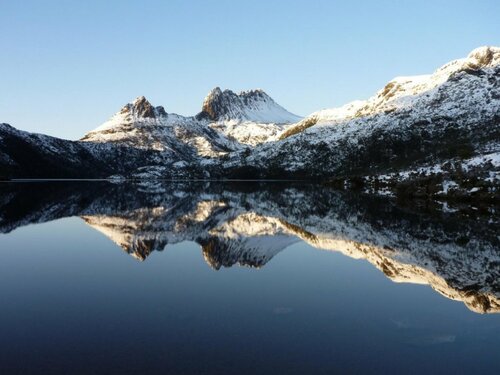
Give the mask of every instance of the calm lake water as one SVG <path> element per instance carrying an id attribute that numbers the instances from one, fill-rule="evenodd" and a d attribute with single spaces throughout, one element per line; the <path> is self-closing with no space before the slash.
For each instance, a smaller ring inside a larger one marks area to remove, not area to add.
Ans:
<path id="1" fill-rule="evenodd" d="M 0 374 L 320 374 L 343 373 L 500 373 L 500 256 L 498 215 L 494 207 L 456 206 L 424 203 L 409 205 L 386 198 L 344 194 L 316 185 L 239 183 L 225 184 L 191 183 L 115 184 L 103 182 L 0 183 Z"/>

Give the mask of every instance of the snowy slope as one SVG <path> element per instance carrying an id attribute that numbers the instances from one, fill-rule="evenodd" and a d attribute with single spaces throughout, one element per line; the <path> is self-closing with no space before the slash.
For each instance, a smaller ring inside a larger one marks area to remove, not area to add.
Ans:
<path id="1" fill-rule="evenodd" d="M 500 151 L 489 153 L 485 149 L 485 153 L 469 158 L 454 158 L 441 163 L 419 166 L 413 169 L 397 171 L 398 172 L 362 176 L 364 192 L 386 195 L 396 195 L 402 198 L 423 198 L 427 197 L 440 200 L 459 200 L 467 198 L 476 198 L 482 201 L 498 201 L 500 194 Z M 349 179 L 342 181 L 344 185 L 349 185 Z"/>
<path id="2" fill-rule="evenodd" d="M 208 94 L 203 103 L 202 112 L 196 116 L 199 118 L 207 118 L 212 121 L 229 121 L 233 120 L 245 122 L 287 124 L 297 122 L 301 118 L 289 112 L 279 105 L 268 95 L 262 89 L 243 91 L 237 94 L 230 90 L 226 90 L 222 91 L 218 86 Z"/>
<path id="3" fill-rule="evenodd" d="M 143 179 L 180 178 L 251 178 L 322 179 L 382 175 L 418 170 L 423 167 L 468 159 L 500 151 L 500 47 L 481 47 L 473 51 L 465 58 L 450 62 L 429 75 L 395 78 L 368 100 L 349 103 L 342 107 L 318 111 L 303 119 L 292 114 L 279 105 L 262 90 L 245 91 L 237 94 L 229 90 L 213 89 L 204 100 L 201 112 L 195 116 L 186 117 L 166 112 L 163 107 L 154 107 L 143 96 L 126 105 L 107 122 L 85 135 L 81 141 L 74 142 L 18 131 L 6 125 L 0 126 L 0 177 L 78 177 L 107 177 L 114 175 Z"/>
<path id="4" fill-rule="evenodd" d="M 81 141 L 90 142 L 110 142 L 124 144 L 138 148 L 169 152 L 179 155 L 179 160 L 190 160 L 196 156 L 217 156 L 237 147 L 237 145 L 193 117 L 185 117 L 174 114 L 167 114 L 162 107 L 153 107 L 146 98 L 140 97 L 126 105 L 109 120 L 83 137 Z"/>
<path id="5" fill-rule="evenodd" d="M 356 118 L 372 116 L 379 113 L 405 109 L 413 109 L 419 99 L 435 97 L 437 93 L 435 89 L 444 84 L 458 74 L 479 72 L 483 69 L 492 69 L 500 64 L 500 47 L 481 47 L 474 50 L 465 58 L 454 60 L 437 69 L 433 74 L 414 76 L 404 76 L 396 77 L 388 83 L 372 97 L 366 100 L 353 101 L 339 108 L 321 110 L 308 116 L 296 125 L 297 129 L 291 128 L 282 138 L 299 132 L 303 123 L 322 125 L 334 124 L 338 122 L 344 122 Z M 481 89 L 477 83 L 475 89 Z"/>
<path id="6" fill-rule="evenodd" d="M 0 176 L 10 176 L 18 178 L 24 178 L 37 177 L 41 178 L 62 177 L 94 177 L 99 173 L 106 174 L 112 171 L 103 160 L 96 158 L 92 150 L 76 142 L 56 138 L 40 134 L 30 133 L 18 130 L 7 124 L 0 124 Z M 108 155 L 114 154 L 111 149 Z M 110 148 L 104 145 L 103 148 Z"/>
<path id="7" fill-rule="evenodd" d="M 239 142 L 244 145 L 253 146 L 273 140 L 281 133 L 301 119 L 300 117 L 289 112 L 279 105 L 261 89 L 255 90 L 244 91 L 237 94 L 229 90 L 222 91 L 218 86 L 208 94 L 204 101 L 201 113 L 197 115 L 197 118 L 206 119 L 210 122 L 210 127 Z"/>
<path id="8" fill-rule="evenodd" d="M 463 155 L 469 157 L 488 152 L 498 151 L 500 135 L 499 119 L 500 109 L 500 47 L 483 47 L 473 51 L 467 58 L 454 61 L 437 70 L 433 75 L 395 78 L 374 96 L 366 101 L 357 101 L 338 109 L 321 111 L 307 117 L 281 134 L 279 141 L 266 143 L 258 146 L 249 153 L 235 152 L 222 166 L 225 175 L 232 174 L 241 176 L 248 172 L 252 177 L 325 178 L 341 175 L 354 175 L 393 171 L 425 164 L 441 162 Z"/>
<path id="9" fill-rule="evenodd" d="M 222 91 L 218 87 L 210 92 L 204 101 L 202 110 L 197 116 L 187 117 L 167 113 L 163 107 L 154 107 L 145 97 L 140 97 L 125 106 L 109 120 L 84 136 L 82 140 L 88 142 L 111 142 L 125 144 L 135 147 L 179 154 L 179 160 L 192 161 L 190 156 L 213 157 L 224 155 L 228 152 L 240 149 L 246 145 L 255 145 L 266 141 L 286 129 L 286 125 L 298 120 L 298 117 L 290 113 L 276 103 L 262 90 L 247 91 L 237 94 L 228 90 Z"/>

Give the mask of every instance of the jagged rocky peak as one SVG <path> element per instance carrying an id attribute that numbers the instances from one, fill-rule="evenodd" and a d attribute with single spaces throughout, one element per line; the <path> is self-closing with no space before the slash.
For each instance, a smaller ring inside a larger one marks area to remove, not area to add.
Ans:
<path id="1" fill-rule="evenodd" d="M 213 236 L 196 239 L 200 246 L 201 244 L 203 256 L 207 264 L 214 270 L 218 270 L 222 267 L 228 268 L 237 264 L 248 267 L 255 268 L 263 267 L 279 250 L 268 252 L 266 248 L 251 247 L 248 243 L 248 239 L 237 241 Z"/>
<path id="2" fill-rule="evenodd" d="M 487 68 L 495 66 L 500 64 L 500 47 L 487 46 L 483 46 L 475 49 L 469 53 L 468 57 L 467 55 L 468 64 L 472 66 L 469 67 L 475 69 Z"/>
<path id="3" fill-rule="evenodd" d="M 216 87 L 210 91 L 204 100 L 202 108 L 202 112 L 198 115 L 201 117 L 205 117 L 211 120 L 217 120 L 227 115 L 231 115 L 233 111 L 239 109 L 242 104 L 238 96 L 234 92 L 230 90 L 226 90 L 222 91 L 220 87 Z"/>
<path id="4" fill-rule="evenodd" d="M 135 238 L 130 242 L 125 244 L 121 244 L 121 246 L 127 253 L 131 255 L 138 260 L 143 261 L 154 251 L 162 251 L 168 243 L 168 240 L 164 240 L 153 238 Z"/>
<path id="5" fill-rule="evenodd" d="M 167 116 L 165 109 L 161 106 L 155 107 L 143 96 L 139 96 L 141 97 L 136 98 L 133 102 L 126 105 L 121 109 L 120 114 L 131 114 L 136 117 L 141 118 L 156 118 L 160 116 Z"/>
<path id="6" fill-rule="evenodd" d="M 484 46 L 474 49 L 468 56 L 467 58 L 476 59 L 479 65 L 484 66 L 497 65 L 500 61 L 500 48 L 492 46 Z"/>
<path id="7" fill-rule="evenodd" d="M 207 119 L 212 121 L 227 120 L 243 120 L 264 122 L 287 123 L 294 122 L 301 118 L 287 111 L 282 107 L 277 104 L 274 100 L 261 89 L 243 91 L 238 94 L 230 90 L 221 90 L 220 87 L 214 87 L 208 94 L 204 100 L 202 110 L 197 116 L 198 119 Z"/>
<path id="8" fill-rule="evenodd" d="M 500 47 L 484 46 L 475 49 L 470 52 L 467 57 L 460 59 L 454 60 L 444 65 L 435 72 L 431 77 L 438 78 L 436 77 L 443 76 L 446 78 L 452 77 L 456 74 L 461 72 L 472 73 L 479 70 L 484 69 L 492 68 L 500 64 Z"/>
<path id="9" fill-rule="evenodd" d="M 258 101 L 261 100 L 266 101 L 270 101 L 274 102 L 274 101 L 264 90 L 260 89 L 255 89 L 251 90 L 241 91 L 239 94 L 240 98 L 242 99 L 245 104 L 249 104 L 254 101 Z"/>

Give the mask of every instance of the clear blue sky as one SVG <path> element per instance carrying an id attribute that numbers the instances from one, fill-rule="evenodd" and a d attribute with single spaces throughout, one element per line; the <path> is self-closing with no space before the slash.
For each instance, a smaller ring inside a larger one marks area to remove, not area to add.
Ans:
<path id="1" fill-rule="evenodd" d="M 124 104 L 143 94 L 155 105 L 163 105 L 168 112 L 190 115 L 197 113 L 207 92 L 215 86 L 235 90 L 263 88 L 279 103 L 291 111 L 304 116 L 318 109 L 339 106 L 351 100 L 369 97 L 394 76 L 429 73 L 447 61 L 467 55 L 470 50 L 482 45 L 500 45 L 500 0 L 408 1 L 399 0 L 355 1 L 232 0 L 206 1 L 171 0 L 165 1 L 56 1 L 0 0 L 0 122 L 7 122 L 20 129 L 45 133 L 74 140 L 102 123 Z"/>

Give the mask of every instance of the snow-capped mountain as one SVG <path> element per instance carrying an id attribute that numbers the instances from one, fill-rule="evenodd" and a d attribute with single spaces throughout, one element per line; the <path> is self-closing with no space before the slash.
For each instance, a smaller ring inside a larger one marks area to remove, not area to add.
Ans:
<path id="1" fill-rule="evenodd" d="M 0 176 L 13 176 L 18 178 L 41 177 L 93 177 L 97 174 L 105 175 L 113 172 L 114 168 L 108 167 L 104 161 L 95 157 L 91 151 L 77 143 L 39 134 L 30 133 L 18 130 L 7 124 L 0 124 Z M 103 148 L 107 148 L 104 144 Z"/>
<path id="2" fill-rule="evenodd" d="M 391 81 L 373 97 L 365 101 L 357 101 L 337 109 L 320 111 L 309 116 L 286 130 L 279 136 L 280 140 L 259 145 L 250 152 L 236 152 L 231 154 L 230 160 L 221 163 L 222 175 L 249 176 L 256 178 L 278 177 L 320 179 L 361 176 L 408 170 L 449 161 L 454 162 L 486 154 L 494 154 L 500 152 L 500 47 L 482 47 L 471 52 L 467 58 L 454 61 L 444 66 L 431 75 L 414 77 L 400 77 Z M 498 188 L 498 173 L 497 177 L 485 189 Z"/>
<path id="3" fill-rule="evenodd" d="M 458 186 L 458 196 L 478 191 L 478 196 L 494 199 L 499 195 L 500 171 L 496 162 L 484 163 L 468 169 L 467 176 L 463 175 L 461 166 L 480 159 L 498 161 L 500 148 L 500 47 L 482 47 L 473 51 L 465 58 L 450 62 L 429 75 L 394 78 L 372 97 L 364 101 L 356 101 L 339 108 L 318 111 L 302 119 L 288 112 L 261 90 L 245 91 L 237 94 L 229 90 L 213 89 L 204 100 L 200 114 L 188 117 L 169 113 L 162 107 L 155 107 L 142 96 L 125 106 L 107 122 L 87 134 L 79 141 L 67 141 L 18 131 L 6 125 L 0 126 L 0 177 L 107 177 L 148 179 L 167 178 L 261 178 L 327 180 L 338 186 L 368 185 L 367 190 L 377 190 L 378 185 L 392 191 L 401 190 L 407 195 L 448 196 L 448 185 Z M 482 184 L 470 186 L 470 179 L 480 180 Z M 418 186 L 418 191 L 408 190 L 406 185 Z M 441 172 L 421 175 L 423 170 Z"/>
<path id="4" fill-rule="evenodd" d="M 323 187 L 308 185 L 275 184 L 271 185 L 194 183 L 116 184 L 102 182 L 81 184 L 24 184 L 20 186 L 0 184 L 0 232 L 5 233 L 24 225 L 44 222 L 70 216 L 79 216 L 89 225 L 102 233 L 135 258 L 143 261 L 154 251 L 164 250 L 168 245 L 186 241 L 197 242 L 207 263 L 215 269 L 236 265 L 262 267 L 291 244 L 302 241 L 317 249 L 340 252 L 349 257 L 366 260 L 395 282 L 426 284 L 446 297 L 464 302 L 471 310 L 483 313 L 500 311 L 500 284 L 498 218 L 492 213 L 470 215 L 459 206 L 429 213 L 396 205 L 386 198 L 345 194 Z"/>
<path id="5" fill-rule="evenodd" d="M 155 150 L 177 154 L 179 159 L 189 161 L 190 156 L 215 157 L 223 155 L 230 151 L 241 149 L 243 144 L 256 145 L 286 129 L 285 125 L 295 122 L 301 118 L 290 113 L 276 103 L 262 90 L 247 91 L 236 94 L 229 90 L 222 91 L 217 87 L 210 92 L 204 100 L 201 112 L 195 116 L 187 117 L 167 113 L 163 107 L 153 107 L 145 97 L 140 97 L 125 106 L 109 120 L 83 137 L 81 141 L 94 142 L 114 142 L 136 147 Z"/>
<path id="6" fill-rule="evenodd" d="M 222 91 L 218 86 L 208 94 L 203 103 L 202 111 L 197 116 L 197 118 L 206 118 L 212 121 L 247 121 L 259 123 L 268 123 L 285 124 L 294 123 L 300 120 L 300 117 L 289 112 L 279 105 L 261 89 L 244 91 L 237 94 L 230 90 L 226 90 Z"/>
<path id="7" fill-rule="evenodd" d="M 421 110 L 423 100 L 430 99 L 434 106 L 440 105 L 440 99 L 445 100 L 449 98 L 440 98 L 448 94 L 447 90 L 454 91 L 453 83 L 460 80 L 471 81 L 468 89 L 482 91 L 478 95 L 490 94 L 490 99 L 498 99 L 492 90 L 497 88 L 494 81 L 498 79 L 496 70 L 491 70 L 500 64 L 500 47 L 481 47 L 474 50 L 465 58 L 452 61 L 437 69 L 434 73 L 427 75 L 397 77 L 389 82 L 373 96 L 366 100 L 357 100 L 338 108 L 321 110 L 310 115 L 281 135 L 282 139 L 302 131 L 313 125 L 333 125 L 356 118 L 368 117 L 381 113 L 390 113 L 396 110 Z M 456 101 L 453 105 L 442 108 L 449 115 L 453 115 L 458 109 L 462 103 Z M 485 74 L 490 74 L 489 85 L 483 86 L 481 80 L 475 80 L 474 76 L 483 75 L 483 69 Z M 499 107 L 487 100 L 483 104 L 488 105 L 493 110 Z M 440 86 L 447 83 L 448 86 L 440 89 Z M 464 99 L 465 95 L 461 95 L 460 99 Z M 464 105 L 463 110 L 468 109 Z"/>
<path id="8" fill-rule="evenodd" d="M 100 143 L 111 142 L 149 150 L 156 150 L 168 154 L 173 158 L 178 158 L 174 161 L 185 160 L 189 161 L 197 156 L 210 156 L 214 157 L 237 148 L 237 144 L 229 140 L 222 134 L 213 130 L 204 123 L 197 120 L 193 117 L 185 117 L 174 114 L 169 114 L 161 107 L 153 107 L 143 95 L 125 106 L 109 120 L 83 137 L 81 141 Z"/>
<path id="9" fill-rule="evenodd" d="M 162 106 L 154 107 L 143 95 L 126 105 L 102 125 L 87 134 L 79 141 L 71 141 L 19 131 L 7 124 L 0 124 L 0 177 L 68 177 L 72 178 L 85 177 L 101 178 L 117 175 L 139 178 L 205 178 L 211 176 L 202 165 L 204 158 L 218 158 L 236 150 L 240 150 L 270 140 L 300 118 L 288 112 L 276 103 L 262 89 L 235 94 L 228 90 L 223 92 L 216 88 L 210 92 L 204 102 L 202 110 L 198 115 L 188 117 L 166 112 Z"/>
<path id="10" fill-rule="evenodd" d="M 167 155 L 156 150 L 131 147 L 122 143 L 102 142 L 84 142 L 65 140 L 40 134 L 30 133 L 18 130 L 7 124 L 0 124 L 0 178 L 10 177 L 19 178 L 102 178 L 117 174 L 127 174 L 143 165 L 149 165 L 164 162 Z M 174 160 L 178 160 L 177 156 Z"/>
<path id="11" fill-rule="evenodd" d="M 302 118 L 291 113 L 279 105 L 268 95 L 264 91 L 259 89 L 255 90 L 243 91 L 237 94 L 229 90 L 222 91 L 219 87 L 215 87 L 206 97 L 203 104 L 202 110 L 196 117 L 199 119 L 208 119 L 210 122 L 210 127 L 222 133 L 231 139 L 234 139 L 245 145 L 254 146 L 271 140 L 275 140 L 278 135 L 289 128 L 293 124 Z"/>

